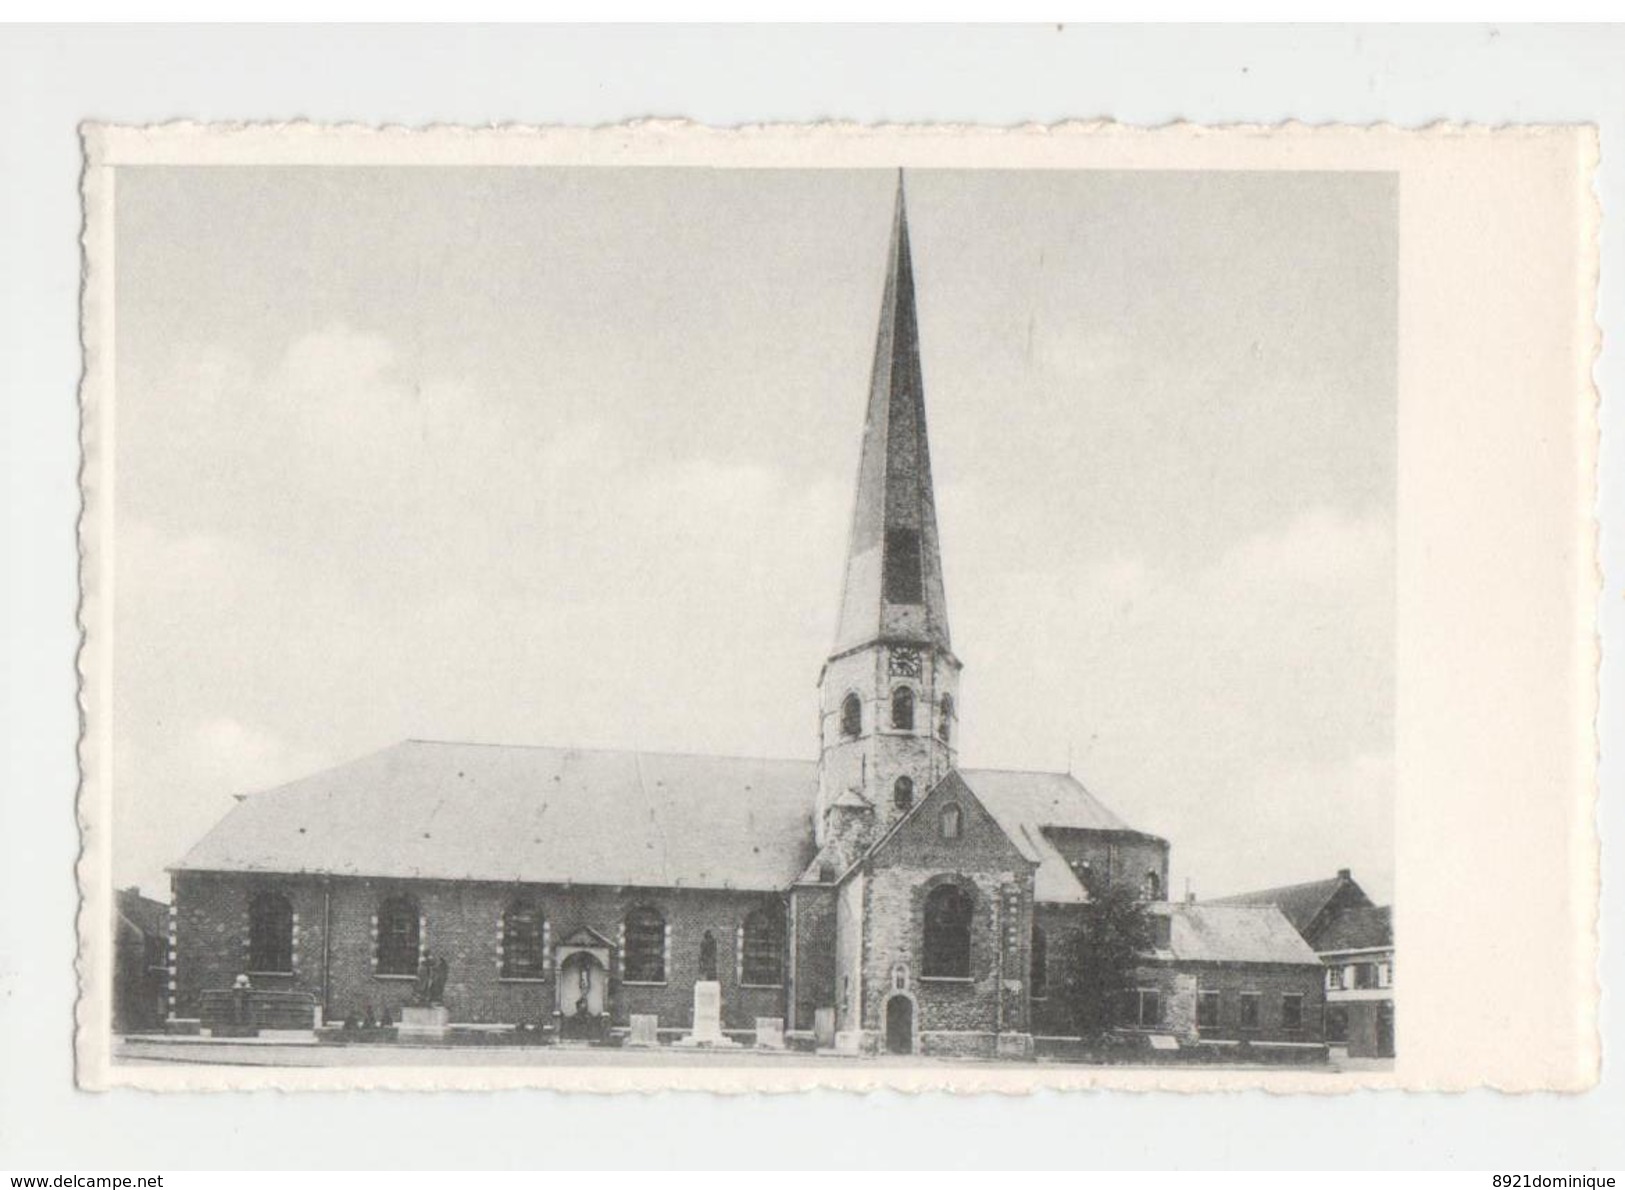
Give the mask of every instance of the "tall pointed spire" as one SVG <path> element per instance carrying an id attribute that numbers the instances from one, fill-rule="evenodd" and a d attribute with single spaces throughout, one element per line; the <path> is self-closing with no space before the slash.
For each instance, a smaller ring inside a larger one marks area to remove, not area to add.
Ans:
<path id="1" fill-rule="evenodd" d="M 839 623 L 833 652 L 836 656 L 878 640 L 933 646 L 951 653 L 927 437 L 915 293 L 903 179 L 900 170 L 876 343 Z"/>

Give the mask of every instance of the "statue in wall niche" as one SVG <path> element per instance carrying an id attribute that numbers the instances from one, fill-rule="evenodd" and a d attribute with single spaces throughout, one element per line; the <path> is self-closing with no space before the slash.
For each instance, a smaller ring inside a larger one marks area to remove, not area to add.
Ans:
<path id="1" fill-rule="evenodd" d="M 591 973 L 589 965 L 583 961 L 578 968 L 578 985 L 579 995 L 575 1003 L 575 1016 L 584 1018 L 590 1015 L 590 1004 L 589 995 L 591 983 Z"/>
<path id="2" fill-rule="evenodd" d="M 713 933 L 709 930 L 704 933 L 700 944 L 699 963 L 699 980 L 704 981 L 718 981 L 717 943 Z"/>

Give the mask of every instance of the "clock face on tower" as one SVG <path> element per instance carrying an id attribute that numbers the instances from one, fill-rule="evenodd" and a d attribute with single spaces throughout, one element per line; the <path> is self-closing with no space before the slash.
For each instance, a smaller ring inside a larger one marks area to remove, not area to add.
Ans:
<path id="1" fill-rule="evenodd" d="M 889 652 L 889 671 L 892 676 L 907 677 L 918 677 L 920 673 L 920 655 L 918 650 L 910 648 L 895 648 Z"/>

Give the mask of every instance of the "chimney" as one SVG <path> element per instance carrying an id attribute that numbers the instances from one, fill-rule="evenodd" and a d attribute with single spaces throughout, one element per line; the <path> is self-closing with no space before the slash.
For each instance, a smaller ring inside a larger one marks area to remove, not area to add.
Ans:
<path id="1" fill-rule="evenodd" d="M 1344 881 L 1352 881 L 1351 869 L 1347 868 L 1342 868 L 1337 871 L 1337 878 Z"/>

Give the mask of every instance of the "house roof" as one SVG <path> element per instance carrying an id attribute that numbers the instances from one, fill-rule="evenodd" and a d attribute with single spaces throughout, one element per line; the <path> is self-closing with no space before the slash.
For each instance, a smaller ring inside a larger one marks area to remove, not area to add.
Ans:
<path id="1" fill-rule="evenodd" d="M 1282 912 L 1273 905 L 1235 905 L 1208 903 L 1173 903 L 1156 908 L 1171 916 L 1169 955 L 1176 960 L 1221 962 L 1319 965 L 1321 961 Z"/>
<path id="2" fill-rule="evenodd" d="M 1392 945 L 1391 915 L 1390 906 L 1344 908 L 1331 914 L 1317 933 L 1315 941 L 1316 949 L 1322 953 L 1327 952 L 1388 947 Z"/>
<path id="3" fill-rule="evenodd" d="M 1204 903 L 1210 905 L 1252 905 L 1271 904 L 1279 908 L 1300 934 L 1307 935 L 1315 926 L 1317 920 L 1339 893 L 1348 887 L 1359 888 L 1347 873 L 1343 872 L 1329 879 L 1278 887 L 1213 899 Z M 1366 901 L 1362 892 L 1359 899 Z"/>
<path id="4" fill-rule="evenodd" d="M 1132 829 L 1070 774 L 983 769 L 962 771 L 963 778 L 1019 849 L 1039 864 L 1035 878 L 1035 899 L 1045 903 L 1084 903 L 1089 895 L 1059 850 L 1043 832 L 1043 827 L 1125 832 Z"/>
<path id="5" fill-rule="evenodd" d="M 176 864 L 176 870 L 312 873 L 354 876 L 765 890 L 786 888 L 807 869 L 815 853 L 812 817 L 818 779 L 817 762 L 582 749 L 406 741 L 343 765 L 246 797 Z M 1081 902 L 1089 899 L 1064 859 L 1042 832 L 1044 826 L 1127 832 L 1127 826 L 1069 774 L 964 769 L 959 774 L 1022 853 L 1038 864 L 1036 894 L 1042 902 Z"/>
<path id="6" fill-rule="evenodd" d="M 787 887 L 813 854 L 811 815 L 816 792 L 816 767 L 812 762 L 633 752 L 407 741 L 343 765 L 246 798 L 180 861 L 178 869 L 320 873 L 339 875 L 768 890 Z"/>
<path id="7" fill-rule="evenodd" d="M 169 904 L 142 895 L 134 888 L 116 890 L 115 900 L 117 912 L 129 920 L 132 925 L 144 933 L 157 937 L 167 935 Z"/>

